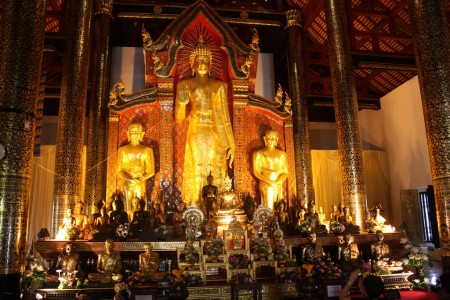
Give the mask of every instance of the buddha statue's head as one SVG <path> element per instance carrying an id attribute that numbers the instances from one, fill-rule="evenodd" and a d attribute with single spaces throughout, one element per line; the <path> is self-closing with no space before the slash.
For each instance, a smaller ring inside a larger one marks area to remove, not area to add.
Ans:
<path id="1" fill-rule="evenodd" d="M 132 143 L 136 144 L 140 142 L 142 142 L 145 132 L 144 133 L 143 127 L 141 123 L 131 123 L 128 128 L 127 134 L 128 140 Z"/>
<path id="2" fill-rule="evenodd" d="M 209 73 L 209 69 L 212 61 L 212 54 L 210 50 L 206 46 L 204 43 L 203 36 L 199 35 L 197 46 L 192 50 L 189 57 L 189 61 L 191 69 L 200 75 L 204 75 Z"/>

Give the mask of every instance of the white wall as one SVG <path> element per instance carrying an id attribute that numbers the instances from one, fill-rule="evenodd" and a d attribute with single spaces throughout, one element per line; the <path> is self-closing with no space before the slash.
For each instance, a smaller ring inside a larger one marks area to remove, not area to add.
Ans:
<path id="1" fill-rule="evenodd" d="M 391 208 L 393 212 L 401 212 L 400 194 L 400 190 L 417 188 L 432 184 L 431 170 L 425 132 L 425 128 L 418 79 L 416 76 L 381 99 L 381 110 L 377 111 L 369 110 L 364 110 L 360 112 L 360 117 L 361 137 L 366 142 L 385 149 L 388 155 L 390 177 L 391 181 L 391 196 L 392 206 Z M 401 214 L 394 213 L 394 226 L 398 226 L 402 223 L 402 218 Z"/>

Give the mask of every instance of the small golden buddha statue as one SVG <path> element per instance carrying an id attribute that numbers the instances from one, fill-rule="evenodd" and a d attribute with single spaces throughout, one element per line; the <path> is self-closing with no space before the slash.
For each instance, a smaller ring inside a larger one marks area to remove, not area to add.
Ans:
<path id="1" fill-rule="evenodd" d="M 65 215 L 59 228 L 56 237 L 57 240 L 61 240 L 68 239 L 69 237 L 69 232 L 71 232 L 75 227 L 76 229 L 76 220 L 72 215 L 72 210 L 71 208 L 67 208 L 65 212 Z"/>
<path id="2" fill-rule="evenodd" d="M 358 263 L 359 254 L 360 254 L 358 247 L 353 241 L 353 236 L 349 233 L 345 233 L 344 235 L 344 239 L 343 243 L 338 246 L 338 259 L 342 268 L 345 269 L 351 270 L 356 267 L 357 267 Z"/>
<path id="3" fill-rule="evenodd" d="M 145 199 L 146 193 L 146 180 L 155 175 L 155 164 L 153 151 L 151 147 L 141 144 L 142 141 L 145 134 L 142 124 L 138 123 L 131 123 L 128 128 L 127 135 L 129 143 L 120 147 L 119 147 L 117 155 L 117 176 L 123 179 L 123 189 L 125 193 L 124 210 L 127 211 L 131 208 L 131 201 L 134 196 Z"/>
<path id="4" fill-rule="evenodd" d="M 378 230 L 377 232 L 376 230 L 376 241 L 371 244 L 371 252 L 372 256 L 375 260 L 379 260 L 385 258 L 389 258 L 389 251 L 390 253 L 389 246 L 383 241 L 384 239 L 384 235 L 382 231 Z"/>
<path id="5" fill-rule="evenodd" d="M 84 203 L 79 200 L 75 202 L 74 209 L 72 216 L 73 217 L 75 218 L 76 222 L 75 226 L 79 229 L 81 230 L 84 229 L 85 226 L 88 225 L 88 218 L 86 214 L 84 214 Z"/>
<path id="6" fill-rule="evenodd" d="M 218 193 L 218 187 L 213 184 L 214 178 L 210 170 L 210 173 L 207 178 L 207 182 L 208 184 L 202 188 L 202 197 L 205 205 L 206 211 L 206 217 L 209 219 L 213 217 L 215 215 L 217 207 L 216 205 L 217 201 Z"/>
<path id="7" fill-rule="evenodd" d="M 105 246 L 105 250 L 98 255 L 97 266 L 97 273 L 90 273 L 88 276 L 89 279 L 93 281 L 99 281 L 103 283 L 108 283 L 112 281 L 117 282 L 121 281 L 123 277 L 121 273 L 122 269 L 122 264 L 120 254 L 119 252 L 113 250 L 113 240 L 106 240 L 104 244 Z"/>
<path id="8" fill-rule="evenodd" d="M 252 156 L 253 174 L 259 181 L 259 189 L 261 196 L 261 204 L 266 206 L 274 210 L 274 205 L 277 200 L 283 196 L 282 185 L 288 176 L 287 153 L 276 148 L 279 137 L 278 132 L 273 130 L 268 130 L 264 135 L 265 148 L 255 151 Z"/>
<path id="9" fill-rule="evenodd" d="M 308 236 L 308 243 L 302 246 L 301 252 L 302 254 L 302 263 L 305 263 L 314 264 L 320 260 L 325 256 L 322 245 L 316 243 L 317 237 L 315 232 L 311 232 Z"/>
<path id="10" fill-rule="evenodd" d="M 145 202 L 144 198 L 139 200 L 138 209 L 134 211 L 131 223 L 131 228 L 134 234 L 135 233 L 140 233 L 145 231 L 149 226 L 150 217 L 150 213 L 144 209 L 145 207 Z"/>
<path id="11" fill-rule="evenodd" d="M 177 122 L 182 122 L 186 116 L 186 106 L 191 106 L 188 118 L 189 124 L 186 140 L 185 162 L 183 176 L 183 195 L 191 197 L 193 202 L 200 207 L 204 206 L 199 204 L 203 179 L 207 177 L 209 170 L 215 178 L 224 178 L 227 173 L 228 167 L 232 167 L 235 150 L 235 143 L 228 108 L 228 85 L 224 82 L 209 77 L 211 67 L 212 55 L 211 51 L 205 43 L 201 34 L 197 45 L 190 53 L 189 60 L 194 77 L 182 80 L 177 84 L 175 107 L 175 118 Z"/>
<path id="12" fill-rule="evenodd" d="M 62 254 L 58 256 L 56 266 L 56 268 L 60 270 L 64 273 L 72 273 L 77 270 L 78 263 L 79 259 L 79 254 L 72 251 L 73 249 L 73 244 L 71 243 L 65 243 L 64 246 L 64 250 Z"/>
<path id="13" fill-rule="evenodd" d="M 243 214 L 244 210 L 240 208 L 244 205 L 243 204 L 232 188 L 232 180 L 228 175 L 223 182 L 224 186 L 223 190 L 219 193 L 218 197 L 218 201 L 220 208 L 217 213 L 218 215 L 233 214 Z"/>
<path id="14" fill-rule="evenodd" d="M 145 243 L 144 246 L 144 250 L 145 252 L 140 254 L 139 257 L 139 270 L 144 273 L 146 278 L 149 280 L 153 280 L 155 279 L 155 275 L 159 267 L 159 254 L 154 252 L 153 251 L 153 247 L 151 243 Z"/>

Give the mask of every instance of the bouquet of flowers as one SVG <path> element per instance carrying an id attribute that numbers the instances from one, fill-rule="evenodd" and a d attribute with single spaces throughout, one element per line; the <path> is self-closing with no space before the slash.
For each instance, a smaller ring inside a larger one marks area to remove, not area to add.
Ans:
<path id="1" fill-rule="evenodd" d="M 287 252 L 287 248 L 284 242 L 284 241 L 277 243 L 274 247 L 273 251 L 274 255 L 274 259 L 278 261 L 283 261 L 289 259 L 289 256 Z"/>
<path id="2" fill-rule="evenodd" d="M 184 250 L 184 261 L 190 263 L 195 263 L 199 261 L 199 254 L 197 250 L 195 248 L 193 244 L 189 244 L 187 243 Z"/>
<path id="3" fill-rule="evenodd" d="M 119 225 L 116 230 L 116 237 L 120 239 L 120 238 L 124 238 L 123 239 L 128 237 L 130 228 L 128 223 L 124 223 Z"/>
<path id="4" fill-rule="evenodd" d="M 252 239 L 251 238 L 250 245 L 252 252 L 254 252 L 260 254 L 269 254 L 270 246 L 270 242 L 269 238 L 263 235 L 264 234 L 259 234 L 259 235 Z"/>
<path id="5" fill-rule="evenodd" d="M 306 236 L 310 233 L 312 232 L 312 228 L 309 222 L 304 221 L 299 224 L 296 225 L 296 229 L 304 236 Z"/>
<path id="6" fill-rule="evenodd" d="M 404 248 L 407 252 L 405 256 L 402 261 L 405 266 L 418 267 L 422 267 L 426 265 L 426 264 L 430 265 L 429 254 L 429 250 L 433 250 L 433 248 L 431 248 L 423 247 L 422 245 L 414 246 L 412 244 L 407 238 L 402 238 L 401 237 L 400 242 L 404 247 Z"/>
<path id="7" fill-rule="evenodd" d="M 332 232 L 334 234 L 338 235 L 344 232 L 345 228 L 345 227 L 342 223 L 335 221 L 337 222 L 334 222 L 330 223 L 330 232 Z"/>
<path id="8" fill-rule="evenodd" d="M 37 285 L 39 285 L 43 284 L 47 275 L 47 273 L 45 269 L 42 264 L 39 263 L 33 255 L 30 255 L 26 257 L 26 263 L 23 274 L 23 280 L 22 284 L 24 288 L 25 289 L 29 289 L 33 282 L 37 283 Z"/>
<path id="9" fill-rule="evenodd" d="M 301 279 L 301 273 L 296 270 L 292 270 L 290 271 L 286 271 L 282 272 L 277 275 L 276 280 L 279 283 L 288 283 L 299 282 Z"/>
<path id="10" fill-rule="evenodd" d="M 228 261 L 231 267 L 237 269 L 242 269 L 247 268 L 250 261 L 248 256 L 245 254 L 233 254 L 235 255 L 230 255 Z"/>
<path id="11" fill-rule="evenodd" d="M 207 242 L 204 245 L 204 253 L 210 257 L 214 256 L 218 256 L 222 254 L 223 254 L 224 243 L 223 239 L 214 239 L 214 240 Z"/>
<path id="12" fill-rule="evenodd" d="M 128 295 L 128 297 L 131 296 L 131 290 L 130 290 L 128 285 L 124 282 L 119 282 L 114 285 L 114 292 L 117 294 L 122 294 L 126 292 Z"/>
<path id="13" fill-rule="evenodd" d="M 158 240 L 165 240 L 167 238 L 168 230 L 167 226 L 163 225 L 161 225 L 161 226 L 155 229 L 155 233 Z"/>
<path id="14" fill-rule="evenodd" d="M 59 286 L 58 284 L 58 289 L 78 288 L 82 288 L 88 285 L 89 280 L 80 278 L 78 270 L 73 271 L 75 272 L 66 272 L 59 275 L 58 279 L 60 282 Z"/>
<path id="15" fill-rule="evenodd" d="M 195 275 L 193 275 L 188 273 L 183 275 L 183 280 L 186 286 L 188 287 L 201 286 L 205 284 L 202 279 L 201 276 Z"/>
<path id="16" fill-rule="evenodd" d="M 131 287 L 131 286 L 142 285 L 146 280 L 145 274 L 143 272 L 135 271 L 137 272 L 133 272 L 126 278 L 127 285 Z"/>
<path id="17" fill-rule="evenodd" d="M 317 279 L 342 278 L 340 277 L 344 276 L 342 275 L 342 271 L 331 259 L 327 259 L 325 260 L 321 260 L 314 265 L 312 270 L 313 276 Z"/>
<path id="18" fill-rule="evenodd" d="M 96 227 L 91 224 L 89 224 L 85 226 L 83 232 L 83 238 L 86 240 L 92 240 L 94 239 L 94 235 L 98 233 L 99 231 Z"/>
<path id="19" fill-rule="evenodd" d="M 80 230 L 74 226 L 67 229 L 67 230 L 64 238 L 70 240 L 76 240 L 78 238 L 80 234 Z"/>
<path id="20" fill-rule="evenodd" d="M 426 289 L 430 283 L 429 279 L 427 278 L 422 279 L 424 280 L 418 279 L 413 279 L 411 283 L 412 283 L 412 288 L 415 289 Z"/>
<path id="21" fill-rule="evenodd" d="M 366 262 L 363 262 L 362 267 L 363 273 L 366 275 L 372 274 L 373 275 L 387 275 L 393 273 L 390 269 L 391 264 L 388 259 L 381 259 L 383 260 L 372 261 L 370 260 Z"/>
<path id="22" fill-rule="evenodd" d="M 365 227 L 366 232 L 370 233 L 374 233 L 376 232 L 376 228 L 375 227 L 377 226 L 376 222 L 372 220 L 368 220 L 367 222 L 366 220 L 366 229 Z"/>

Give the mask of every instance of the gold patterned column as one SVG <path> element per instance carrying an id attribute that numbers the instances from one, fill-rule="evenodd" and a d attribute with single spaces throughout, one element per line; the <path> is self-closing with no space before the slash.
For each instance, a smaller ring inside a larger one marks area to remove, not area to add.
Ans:
<path id="1" fill-rule="evenodd" d="M 112 12 L 112 0 L 96 0 L 95 14 L 94 19 L 94 48 L 92 62 L 93 77 L 91 83 L 91 94 L 89 106 L 89 111 L 87 145 L 86 167 L 85 200 L 85 208 L 90 208 L 92 203 L 96 203 L 105 198 L 107 166 L 106 159 L 106 146 L 107 144 L 106 131 L 108 111 L 107 106 L 109 87 L 109 78 L 110 50 L 109 41 Z"/>
<path id="2" fill-rule="evenodd" d="M 35 125 L 35 106 L 39 91 L 40 77 L 44 39 L 44 33 L 46 6 L 46 0 L 27 0 L 21 1 L 7 0 L 2 3 L 3 12 L 0 29 L 3 44 L 0 48 L 0 142 L 6 149 L 6 156 L 0 160 L 0 298 L 11 292 L 11 299 L 19 299 L 20 287 L 20 273 L 24 260 L 26 240 L 27 219 L 30 196 L 33 146 L 33 136 Z"/>
<path id="3" fill-rule="evenodd" d="M 55 169 L 55 198 L 53 207 L 52 230 L 52 237 L 57 233 L 57 229 L 63 218 L 65 209 L 73 206 L 75 200 L 80 200 L 82 173 L 82 156 L 84 140 L 87 91 L 89 67 L 90 37 L 90 31 L 93 7 L 93 2 L 89 0 L 69 0 L 67 38 L 66 50 L 63 62 L 63 71 L 61 87 L 61 94 L 57 138 Z"/>
<path id="4" fill-rule="evenodd" d="M 346 7 L 351 1 L 333 0 L 324 0 L 326 20 L 332 82 L 337 133 L 338 147 L 342 185 L 342 198 L 346 205 L 349 206 L 353 219 L 358 226 L 364 226 L 363 222 L 365 213 L 366 194 L 365 190 L 363 160 L 358 114 L 358 107 L 355 83 L 352 72 L 351 54 L 351 50 L 347 20 Z"/>
<path id="5" fill-rule="evenodd" d="M 446 18 L 446 12 L 442 1 L 414 0 L 416 1 L 408 1 L 409 14 L 413 31 L 416 61 L 418 66 L 418 75 L 421 91 L 428 147 L 430 154 L 431 166 L 440 236 L 444 272 L 450 271 L 450 192 L 450 73 L 450 40 Z"/>
<path id="6" fill-rule="evenodd" d="M 176 175 L 173 163 L 174 159 L 174 143 L 173 139 L 174 133 L 174 113 L 173 109 L 174 99 L 174 90 L 173 92 L 174 83 L 173 78 L 161 78 L 158 82 L 158 100 L 161 111 L 161 121 L 159 124 L 161 133 L 159 138 L 160 152 L 160 158 L 159 156 L 160 166 L 159 174 L 155 175 L 155 188 L 165 203 L 170 208 L 175 209 L 176 205 L 175 201 L 177 200 L 172 197 L 174 190 L 173 182 Z M 157 180 L 159 175 L 159 182 Z"/>
<path id="7" fill-rule="evenodd" d="M 249 172 L 250 168 L 247 156 L 245 133 L 246 128 L 245 124 L 246 110 L 248 103 L 248 81 L 234 80 L 233 83 L 233 130 L 236 148 L 233 166 L 234 182 L 234 190 L 237 195 L 241 196 L 250 190 Z M 216 184 L 223 181 L 220 179 L 216 182 Z"/>
<path id="8" fill-rule="evenodd" d="M 301 12 L 296 9 L 286 11 L 288 40 L 289 44 L 288 48 L 289 62 L 289 77 L 290 95 L 292 99 L 293 117 L 294 153 L 296 181 L 296 190 L 297 198 L 303 199 L 308 203 L 315 203 L 312 180 L 311 159 L 309 131 L 308 111 L 306 94 L 305 92 L 306 88 L 304 66 L 304 58 L 303 49 L 304 45 L 303 38 L 303 30 L 301 24 Z"/>

